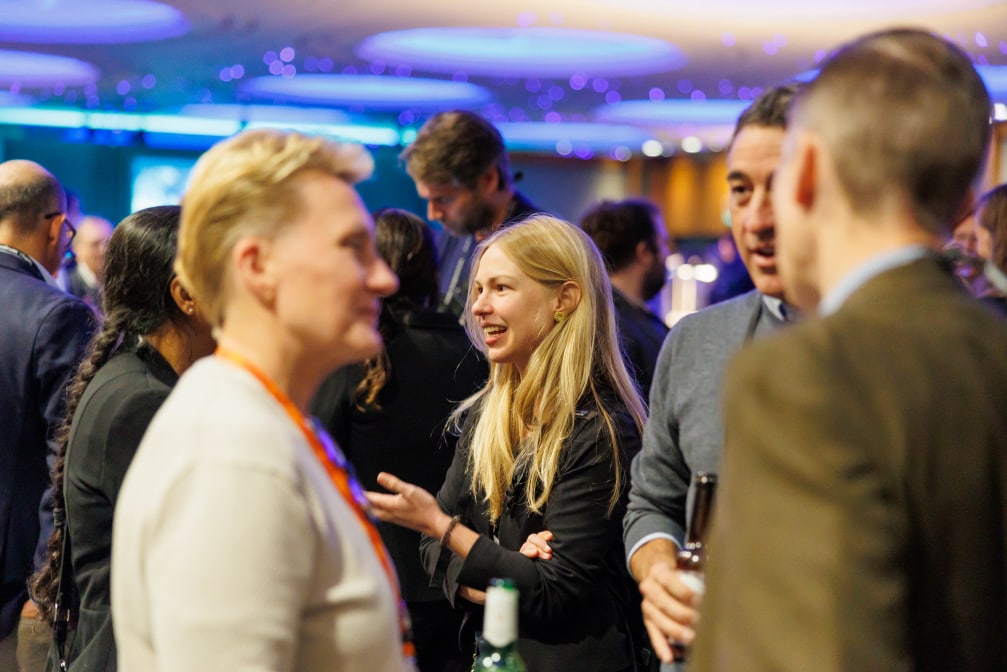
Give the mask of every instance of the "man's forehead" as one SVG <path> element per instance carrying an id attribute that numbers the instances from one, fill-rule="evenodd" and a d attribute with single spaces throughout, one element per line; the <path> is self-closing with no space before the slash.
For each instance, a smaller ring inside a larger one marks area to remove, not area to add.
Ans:
<path id="1" fill-rule="evenodd" d="M 728 179 L 748 175 L 752 170 L 764 169 L 768 163 L 771 170 L 778 163 L 781 155 L 786 130 L 782 128 L 752 125 L 743 128 L 736 136 L 727 157 Z"/>
<path id="2" fill-rule="evenodd" d="M 417 181 L 416 185 L 418 194 L 423 198 L 428 199 L 437 197 L 454 196 L 467 190 L 463 187 L 452 184 L 431 184 Z"/>

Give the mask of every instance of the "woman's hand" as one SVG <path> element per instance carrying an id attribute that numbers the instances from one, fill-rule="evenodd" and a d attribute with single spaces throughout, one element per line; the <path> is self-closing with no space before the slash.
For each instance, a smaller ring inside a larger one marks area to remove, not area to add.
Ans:
<path id="1" fill-rule="evenodd" d="M 458 595 L 464 599 L 475 604 L 484 605 L 486 600 L 486 595 L 485 591 L 481 591 L 464 585 L 459 585 Z"/>
<path id="2" fill-rule="evenodd" d="M 392 493 L 365 492 L 366 496 L 376 517 L 383 521 L 392 523 L 415 530 L 438 540 L 450 522 L 450 517 L 442 511 L 433 496 L 421 487 L 405 482 L 391 474 L 382 471 L 377 478 L 377 483 Z"/>
<path id="3" fill-rule="evenodd" d="M 532 559 L 549 560 L 552 556 L 552 551 L 547 542 L 551 541 L 555 538 L 549 530 L 544 530 L 538 533 L 531 533 L 519 549 L 520 554 Z"/>

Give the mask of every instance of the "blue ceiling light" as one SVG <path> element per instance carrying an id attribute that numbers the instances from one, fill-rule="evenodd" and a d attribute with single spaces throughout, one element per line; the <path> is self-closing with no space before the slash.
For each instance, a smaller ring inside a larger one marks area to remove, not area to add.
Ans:
<path id="1" fill-rule="evenodd" d="M 509 77 L 551 77 L 568 78 L 578 73 L 590 72 L 592 76 L 625 76 L 649 74 L 679 68 L 686 64 L 686 58 L 677 48 L 663 40 L 630 34 L 545 27 L 507 28 L 443 27 L 393 31 L 377 34 L 362 41 L 355 51 L 361 58 L 433 72 L 450 73 L 462 70 L 470 74 Z"/>
<path id="2" fill-rule="evenodd" d="M 378 109 L 392 109 L 406 107 L 429 109 L 450 106 L 474 106 L 488 101 L 492 95 L 487 89 L 470 83 L 429 79 L 355 75 L 301 74 L 291 78 L 267 76 L 248 80 L 242 90 L 249 95 L 285 102 L 320 105 L 336 105 Z"/>
<path id="3" fill-rule="evenodd" d="M 661 101 L 643 100 L 630 100 L 600 107 L 595 111 L 595 117 L 601 121 L 663 126 L 677 124 L 708 125 L 712 126 L 733 125 L 742 111 L 749 105 L 745 100 L 698 100 L 666 99 Z"/>
<path id="4" fill-rule="evenodd" d="M 976 70 L 984 82 L 991 96 L 1000 98 L 1007 97 L 1007 66 L 1001 65 L 976 65 Z M 810 82 L 819 74 L 819 69 L 813 69 L 798 74 L 793 79 L 802 82 Z"/>
<path id="5" fill-rule="evenodd" d="M 509 148 L 517 150 L 552 150 L 560 143 L 569 143 L 572 147 L 585 146 L 597 151 L 610 149 L 621 146 L 641 147 L 643 143 L 653 137 L 645 129 L 623 125 L 589 123 L 501 122 L 496 125 Z"/>
<path id="6" fill-rule="evenodd" d="M 0 85 L 23 88 L 39 88 L 49 86 L 76 86 L 96 82 L 100 72 L 90 64 L 73 58 L 18 51 L 0 50 Z"/>
<path id="7" fill-rule="evenodd" d="M 1007 97 L 1007 66 L 985 65 L 978 65 L 976 69 L 985 83 L 987 88 L 992 96 L 1002 98 Z"/>
<path id="8" fill-rule="evenodd" d="M 163 39 L 188 33 L 190 26 L 184 15 L 169 5 L 148 0 L 89 0 L 85 2 L 66 0 L 27 1 L 3 3 L 2 18 L 0 22 L 0 41 L 28 43 L 69 43 L 78 44 L 135 42 Z"/>

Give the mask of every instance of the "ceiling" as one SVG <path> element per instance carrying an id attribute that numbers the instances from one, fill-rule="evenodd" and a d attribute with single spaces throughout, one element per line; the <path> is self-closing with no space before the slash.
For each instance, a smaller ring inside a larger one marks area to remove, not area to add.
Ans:
<path id="1" fill-rule="evenodd" d="M 377 144 L 407 143 L 425 118 L 440 108 L 469 107 L 498 122 L 512 147 L 584 156 L 606 151 L 617 157 L 719 148 L 741 106 L 762 88 L 811 70 L 829 49 L 862 32 L 893 25 L 921 26 L 948 36 L 968 51 L 982 68 L 997 100 L 1007 99 L 1007 3 L 984 0 L 762 0 L 498 0 L 492 3 L 400 0 L 169 0 L 159 7 L 143 0 L 0 0 L 0 50 L 48 54 L 80 60 L 73 72 L 33 78 L 24 55 L 0 52 L 0 123 L 112 126 L 152 133 L 224 135 L 249 122 L 300 126 Z M 407 43 L 389 44 L 386 33 L 403 30 Z M 158 11 L 168 15 L 168 26 L 158 26 Z M 492 48 L 503 49 L 502 61 L 493 59 Z M 351 84 L 361 87 L 347 93 L 338 88 Z M 431 56 L 430 48 L 445 50 L 447 55 Z M 457 29 L 479 29 L 461 37 Z M 414 29 L 442 29 L 427 35 Z"/>

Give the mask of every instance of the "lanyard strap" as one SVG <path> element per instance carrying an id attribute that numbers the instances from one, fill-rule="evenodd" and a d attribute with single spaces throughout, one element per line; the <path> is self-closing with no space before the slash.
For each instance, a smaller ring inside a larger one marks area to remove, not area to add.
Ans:
<path id="1" fill-rule="evenodd" d="M 339 449 L 317 421 L 307 419 L 290 397 L 285 393 L 257 367 L 241 355 L 219 345 L 215 354 L 222 359 L 230 362 L 245 370 L 255 377 L 284 409 L 295 425 L 299 428 L 337 490 L 356 515 L 358 521 L 367 534 L 374 552 L 380 561 L 398 604 L 404 655 L 409 658 L 415 657 L 415 650 L 411 641 L 409 617 L 401 595 L 396 572 L 377 528 L 370 516 L 367 501 L 362 488 L 351 473 L 351 467 Z"/>

